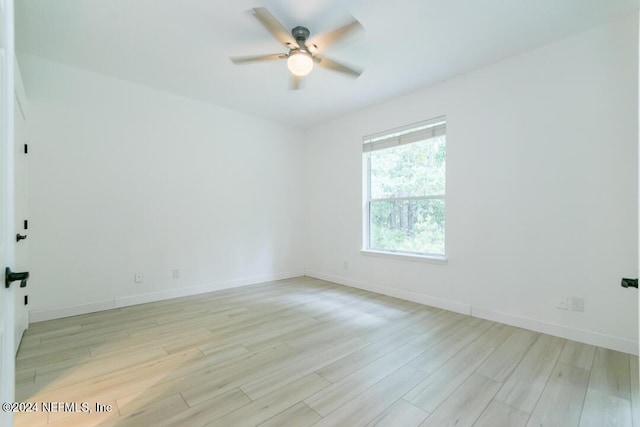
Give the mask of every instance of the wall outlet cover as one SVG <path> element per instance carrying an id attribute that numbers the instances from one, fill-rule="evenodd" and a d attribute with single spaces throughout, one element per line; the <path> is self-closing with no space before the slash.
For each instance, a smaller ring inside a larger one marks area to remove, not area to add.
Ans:
<path id="1" fill-rule="evenodd" d="M 579 297 L 572 297 L 572 310 L 578 312 L 584 312 L 584 299 Z"/>
<path id="2" fill-rule="evenodd" d="M 568 308 L 568 298 L 566 297 L 561 297 L 563 298 L 559 298 L 556 303 L 556 308 L 562 310 L 567 310 Z"/>

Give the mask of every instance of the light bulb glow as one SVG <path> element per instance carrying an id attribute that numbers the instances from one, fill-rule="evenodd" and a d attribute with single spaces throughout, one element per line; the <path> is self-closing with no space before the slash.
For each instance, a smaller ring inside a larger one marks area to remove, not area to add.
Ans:
<path id="1" fill-rule="evenodd" d="M 310 54 L 306 52 L 299 51 L 293 53 L 288 57 L 287 64 L 288 68 L 293 75 L 300 76 L 304 76 L 310 73 L 313 68 L 313 61 Z"/>

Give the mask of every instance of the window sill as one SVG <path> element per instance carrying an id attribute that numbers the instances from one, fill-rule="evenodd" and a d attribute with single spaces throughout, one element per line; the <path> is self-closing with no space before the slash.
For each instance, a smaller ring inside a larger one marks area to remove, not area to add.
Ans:
<path id="1" fill-rule="evenodd" d="M 392 252 L 378 251 L 374 250 L 362 249 L 360 253 L 367 256 L 379 257 L 393 259 L 403 260 L 417 262 L 421 262 L 433 264 L 438 264 L 443 265 L 448 263 L 448 259 L 444 256 L 430 255 L 424 255 L 408 254 Z"/>

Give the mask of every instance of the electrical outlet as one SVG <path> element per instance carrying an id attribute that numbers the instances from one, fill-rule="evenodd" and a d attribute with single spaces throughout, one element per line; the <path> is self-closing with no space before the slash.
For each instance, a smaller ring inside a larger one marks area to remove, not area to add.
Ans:
<path id="1" fill-rule="evenodd" d="M 562 310 L 567 310 L 568 308 L 568 299 L 567 297 L 563 297 L 559 299 L 558 299 L 556 303 L 556 308 Z"/>
<path id="2" fill-rule="evenodd" d="M 143 274 L 141 273 L 135 273 L 134 276 L 134 282 L 137 283 L 143 283 Z"/>
<path id="3" fill-rule="evenodd" d="M 173 269 L 172 272 L 172 278 L 175 279 L 179 279 L 180 277 L 180 270 L 178 269 Z"/>
<path id="4" fill-rule="evenodd" d="M 345 260 L 343 263 L 343 268 L 344 270 L 348 270 L 349 269 L 349 265 L 348 261 Z"/>
<path id="5" fill-rule="evenodd" d="M 572 297 L 572 310 L 578 312 L 584 312 L 584 299 L 579 297 Z"/>

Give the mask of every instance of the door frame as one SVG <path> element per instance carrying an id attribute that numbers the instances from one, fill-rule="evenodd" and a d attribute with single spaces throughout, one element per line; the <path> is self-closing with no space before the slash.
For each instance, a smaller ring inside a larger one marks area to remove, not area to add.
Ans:
<path id="1" fill-rule="evenodd" d="M 14 157 L 14 112 L 15 104 L 14 67 L 15 56 L 14 47 L 14 17 L 13 0 L 0 0 L 0 145 L 0 276 L 4 279 L 5 271 L 4 267 L 13 266 L 14 258 L 14 243 L 11 237 L 15 235 L 13 202 L 14 198 L 13 163 Z M 14 285 L 7 289 L 0 285 L 0 332 L 1 336 L 0 351 L 0 402 L 13 402 L 15 395 L 15 337 L 14 330 L 15 304 Z M 9 426 L 13 425 L 13 413 L 0 411 L 0 426 Z"/>
<path id="2" fill-rule="evenodd" d="M 24 221 L 28 219 L 28 156 L 24 146 L 28 141 L 27 104 L 28 100 L 25 92 L 17 59 L 14 57 L 13 67 L 14 71 L 14 104 L 13 108 L 14 122 L 14 156 L 13 160 L 14 178 L 14 221 L 15 233 L 27 235 L 28 231 L 23 228 Z M 15 321 L 14 325 L 15 333 L 15 352 L 17 355 L 23 335 L 29 324 L 29 313 L 25 298 L 28 288 L 17 287 L 13 290 L 15 303 L 14 307 Z M 29 239 L 19 241 L 12 239 L 15 245 L 13 265 L 12 270 L 28 271 L 28 251 Z"/>

